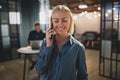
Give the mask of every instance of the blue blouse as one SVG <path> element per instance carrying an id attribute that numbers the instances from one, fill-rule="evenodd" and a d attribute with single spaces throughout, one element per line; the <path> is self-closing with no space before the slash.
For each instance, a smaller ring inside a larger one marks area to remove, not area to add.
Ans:
<path id="1" fill-rule="evenodd" d="M 53 45 L 50 47 L 46 47 L 46 42 L 44 39 L 42 45 L 40 49 L 40 52 L 38 56 L 38 59 L 35 66 L 37 71 L 39 75 L 43 74 L 44 76 L 43 80 L 88 80 L 87 69 L 86 64 L 85 53 L 85 49 L 83 45 L 74 38 L 71 36 L 70 36 L 68 41 L 61 47 L 60 51 L 59 51 L 55 40 L 54 38 Z"/>

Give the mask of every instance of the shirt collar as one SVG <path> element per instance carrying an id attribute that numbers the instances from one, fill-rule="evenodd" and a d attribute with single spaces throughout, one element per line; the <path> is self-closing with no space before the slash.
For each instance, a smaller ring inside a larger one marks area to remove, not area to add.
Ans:
<path id="1" fill-rule="evenodd" d="M 70 34 L 69 41 L 69 42 L 71 45 L 74 44 L 75 40 L 73 36 L 71 35 Z"/>
<path id="2" fill-rule="evenodd" d="M 73 36 L 71 35 L 70 34 L 68 41 L 69 44 L 70 42 L 70 46 L 71 45 L 75 43 L 75 40 Z M 54 44 L 56 42 L 55 37 L 54 35 L 53 40 Z"/>

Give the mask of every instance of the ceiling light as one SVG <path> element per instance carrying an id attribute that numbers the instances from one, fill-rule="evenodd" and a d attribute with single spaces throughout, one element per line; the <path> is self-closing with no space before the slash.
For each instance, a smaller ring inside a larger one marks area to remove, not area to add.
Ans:
<path id="1" fill-rule="evenodd" d="M 113 10 L 116 10 L 116 8 L 113 8 Z"/>
<path id="2" fill-rule="evenodd" d="M 87 5 L 83 4 L 82 4 L 78 6 L 81 10 L 82 9 L 89 7 Z"/>
<path id="3" fill-rule="evenodd" d="M 98 16 L 100 17 L 101 16 L 99 12 Z"/>
<path id="4" fill-rule="evenodd" d="M 100 6 L 99 8 L 98 6 L 98 10 L 101 10 Z"/>
<path id="5" fill-rule="evenodd" d="M 1 4 L 0 6 L 0 10 L 2 8 Z"/>
<path id="6" fill-rule="evenodd" d="M 95 12 L 94 10 L 93 14 L 97 14 L 96 10 Z"/>
<path id="7" fill-rule="evenodd" d="M 83 13 L 87 14 L 89 12 L 86 11 Z"/>
<path id="8" fill-rule="evenodd" d="M 108 17 L 108 13 L 106 13 L 105 16 Z"/>

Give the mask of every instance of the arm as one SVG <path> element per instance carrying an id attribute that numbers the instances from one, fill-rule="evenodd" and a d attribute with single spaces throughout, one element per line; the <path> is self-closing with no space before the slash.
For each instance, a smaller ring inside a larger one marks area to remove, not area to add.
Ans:
<path id="1" fill-rule="evenodd" d="M 41 74 L 45 74 L 43 73 L 46 72 L 49 60 L 50 60 L 52 50 L 52 46 L 50 47 L 46 47 L 46 44 L 44 39 L 42 45 L 40 49 L 40 53 L 38 54 L 38 58 L 35 66 L 37 71 L 39 75 Z"/>
<path id="2" fill-rule="evenodd" d="M 82 47 L 83 48 L 79 48 L 78 52 L 77 65 L 78 70 L 77 75 L 77 80 L 88 80 L 88 77 L 86 64 L 85 51 L 86 50 Z"/>
<path id="3" fill-rule="evenodd" d="M 43 32 L 43 36 L 45 36 L 43 38 L 47 37 L 46 36 L 46 32 Z"/>
<path id="4" fill-rule="evenodd" d="M 28 38 L 28 44 L 30 44 L 30 42 L 32 35 L 30 31 Z"/>
<path id="5" fill-rule="evenodd" d="M 48 38 L 50 37 L 50 33 L 54 30 L 48 29 L 46 32 L 46 42 L 44 39 L 42 45 L 40 49 L 40 53 L 39 53 L 37 62 L 35 66 L 39 75 L 42 74 L 47 71 L 48 64 L 49 64 L 52 52 L 53 43 L 53 39 Z"/>

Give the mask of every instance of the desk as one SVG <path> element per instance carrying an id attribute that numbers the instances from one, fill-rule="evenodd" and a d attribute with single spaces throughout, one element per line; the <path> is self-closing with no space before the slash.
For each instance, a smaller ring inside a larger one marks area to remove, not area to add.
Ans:
<path id="1" fill-rule="evenodd" d="M 39 52 L 39 50 L 32 50 L 30 46 L 26 46 L 28 47 L 22 47 L 17 50 L 17 52 L 18 52 L 25 55 L 24 61 L 24 65 L 23 76 L 23 80 L 27 79 L 26 78 L 26 68 L 27 56 L 30 55 L 38 54 Z"/>

